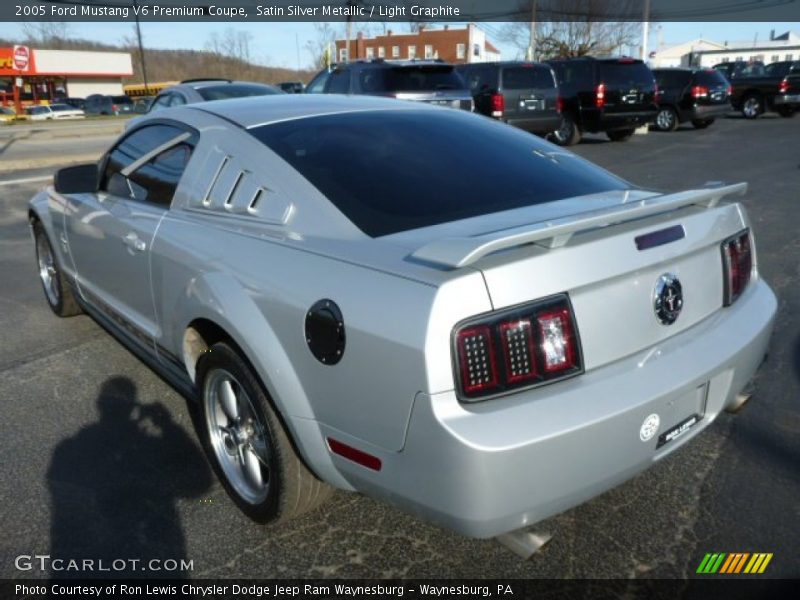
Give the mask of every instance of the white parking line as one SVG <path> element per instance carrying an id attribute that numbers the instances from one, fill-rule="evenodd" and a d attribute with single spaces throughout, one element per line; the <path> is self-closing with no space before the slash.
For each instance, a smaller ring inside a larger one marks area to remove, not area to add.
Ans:
<path id="1" fill-rule="evenodd" d="M 45 176 L 40 176 L 32 177 L 10 180 L 0 180 L 0 186 L 12 185 L 26 183 L 37 182 L 49 180 L 52 180 L 53 176 L 51 175 L 47 175 Z"/>

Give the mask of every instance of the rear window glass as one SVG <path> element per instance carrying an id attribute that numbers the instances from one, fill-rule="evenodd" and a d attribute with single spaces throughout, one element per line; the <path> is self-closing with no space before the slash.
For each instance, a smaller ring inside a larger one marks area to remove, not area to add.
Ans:
<path id="1" fill-rule="evenodd" d="M 399 67 L 363 70 L 360 76 L 362 89 L 365 92 L 406 92 L 444 90 L 463 89 L 467 86 L 452 66 L 416 66 L 414 67 Z"/>
<path id="2" fill-rule="evenodd" d="M 223 85 L 201 87 L 196 90 L 204 100 L 208 101 L 232 98 L 266 95 L 280 93 L 275 89 L 267 86 L 250 84 L 225 84 Z"/>
<path id="3" fill-rule="evenodd" d="M 610 62 L 601 64 L 601 76 L 602 82 L 609 86 L 631 87 L 636 86 L 652 86 L 654 82 L 653 76 L 650 70 L 643 63 L 635 62 Z"/>
<path id="4" fill-rule="evenodd" d="M 694 80 L 696 84 L 709 87 L 720 86 L 727 86 L 728 82 L 723 74 L 716 70 L 711 69 L 696 72 L 695 75 Z"/>
<path id="5" fill-rule="evenodd" d="M 122 96 L 113 96 L 112 99 L 113 103 L 118 104 L 131 104 L 133 103 L 130 97 L 124 95 Z"/>
<path id="6" fill-rule="evenodd" d="M 315 186 L 362 231 L 374 237 L 466 218 L 593 193 L 628 188 L 626 182 L 570 153 L 560 150 L 523 131 L 457 110 L 408 110 L 372 111 L 321 116 L 267 125 L 252 129 L 250 133 L 278 154 Z"/>
<path id="7" fill-rule="evenodd" d="M 503 69 L 503 88 L 508 90 L 554 88 L 555 84 L 553 77 L 549 69 L 545 69 L 540 67 L 514 67 Z"/>
<path id="8" fill-rule="evenodd" d="M 653 74 L 660 89 L 684 88 L 688 84 L 691 78 L 691 72 L 679 71 L 654 71 Z"/>

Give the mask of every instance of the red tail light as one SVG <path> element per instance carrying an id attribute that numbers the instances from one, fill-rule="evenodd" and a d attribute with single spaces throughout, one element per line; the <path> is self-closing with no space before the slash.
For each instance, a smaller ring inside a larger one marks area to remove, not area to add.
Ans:
<path id="1" fill-rule="evenodd" d="M 558 96 L 556 99 L 556 109 L 558 113 L 562 113 L 564 109 L 564 100 L 562 97 Z"/>
<path id="2" fill-rule="evenodd" d="M 603 108 L 605 104 L 605 85 L 602 83 L 596 87 L 595 96 L 595 103 L 597 108 Z"/>
<path id="3" fill-rule="evenodd" d="M 730 96 L 733 94 L 733 89 L 732 85 L 729 85 L 726 90 L 727 95 Z"/>
<path id="4" fill-rule="evenodd" d="M 501 93 L 494 93 L 491 97 L 491 116 L 496 117 L 502 117 L 504 113 L 505 106 L 504 97 Z"/>
<path id="5" fill-rule="evenodd" d="M 464 323 L 455 329 L 453 338 L 459 396 L 466 401 L 482 399 L 540 385 L 581 373 L 583 369 L 578 337 L 573 313 L 567 295 L 559 296 L 501 311 Z"/>
<path id="6" fill-rule="evenodd" d="M 117 112 L 118 110 L 118 106 L 116 104 L 112 104 L 112 110 L 113 112 Z"/>
<path id="7" fill-rule="evenodd" d="M 789 90 L 789 82 L 785 77 L 779 84 L 779 93 L 787 93 Z"/>
<path id="8" fill-rule="evenodd" d="M 692 86 L 692 98 L 703 98 L 707 97 L 709 93 L 709 90 L 706 86 Z"/>
<path id="9" fill-rule="evenodd" d="M 753 265 L 752 248 L 749 230 L 744 230 L 722 243 L 722 253 L 724 273 L 724 306 L 730 306 L 740 296 L 747 286 L 750 280 Z"/>
<path id="10" fill-rule="evenodd" d="M 654 93 L 653 100 L 656 105 L 660 104 L 659 103 L 659 97 L 660 91 L 657 83 L 655 83 L 654 86 Z"/>

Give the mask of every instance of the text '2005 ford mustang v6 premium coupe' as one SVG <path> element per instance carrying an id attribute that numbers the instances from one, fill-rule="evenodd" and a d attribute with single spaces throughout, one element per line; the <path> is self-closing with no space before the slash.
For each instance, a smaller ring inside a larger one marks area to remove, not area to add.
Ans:
<path id="1" fill-rule="evenodd" d="M 65 168 L 29 204 L 40 275 L 49 306 L 61 317 L 86 311 L 201 406 L 202 440 L 219 477 L 238 506 L 259 522 L 288 518 L 316 506 L 336 488 L 363 492 L 469 536 L 490 537 L 520 530 L 622 483 L 692 439 L 726 409 L 736 408 L 766 352 L 777 301 L 758 271 L 753 235 L 744 207 L 727 199 L 746 190 L 742 184 L 665 194 L 639 189 L 571 153 L 512 127 L 469 113 L 387 99 L 328 96 L 278 96 L 214 102 L 165 110 L 137 121 L 96 164 Z"/>

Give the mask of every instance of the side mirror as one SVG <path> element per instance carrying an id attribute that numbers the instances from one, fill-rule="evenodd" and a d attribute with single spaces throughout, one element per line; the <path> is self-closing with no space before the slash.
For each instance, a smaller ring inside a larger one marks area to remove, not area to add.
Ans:
<path id="1" fill-rule="evenodd" d="M 91 193 L 96 192 L 98 188 L 98 164 L 92 163 L 63 168 L 57 171 L 54 178 L 54 185 L 55 191 L 64 194 Z"/>

